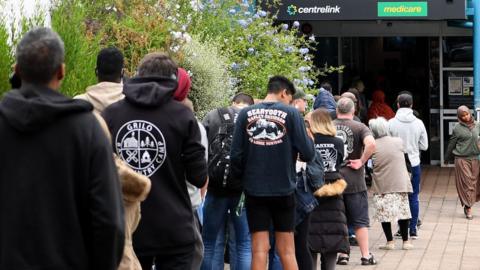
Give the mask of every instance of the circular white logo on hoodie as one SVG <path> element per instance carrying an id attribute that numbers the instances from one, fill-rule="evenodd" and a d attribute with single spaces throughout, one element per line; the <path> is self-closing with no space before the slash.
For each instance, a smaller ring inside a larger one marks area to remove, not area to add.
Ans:
<path id="1" fill-rule="evenodd" d="M 133 120 L 123 125 L 118 131 L 115 139 L 116 151 L 120 158 L 126 162 L 129 166 L 137 172 L 149 177 L 155 173 L 162 165 L 166 158 L 166 146 L 164 137 L 160 130 L 153 124 L 147 121 L 139 120 Z"/>

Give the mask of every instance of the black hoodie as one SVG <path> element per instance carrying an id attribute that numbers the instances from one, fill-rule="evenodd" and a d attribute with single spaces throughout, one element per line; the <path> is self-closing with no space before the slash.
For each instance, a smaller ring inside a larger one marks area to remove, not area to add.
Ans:
<path id="1" fill-rule="evenodd" d="M 68 98 L 55 91 L 47 88 L 24 84 L 21 89 L 9 91 L 0 103 L 0 145 L 2 152 L 0 159 L 2 166 L 0 170 L 0 269 L 24 270 L 29 269 L 102 269 L 116 269 L 123 253 L 124 232 L 123 211 L 119 183 L 109 143 L 95 118 L 91 113 L 92 107 L 88 102 Z"/>
<path id="2" fill-rule="evenodd" d="M 152 256 L 162 254 L 182 252 L 187 249 L 191 249 L 194 242 L 193 215 L 185 179 L 197 187 L 201 187 L 206 183 L 207 171 L 204 149 L 200 142 L 200 133 L 197 122 L 192 112 L 184 105 L 172 99 L 172 95 L 177 86 L 177 81 L 166 78 L 133 78 L 124 85 L 125 99 L 106 108 L 103 115 L 111 131 L 115 152 L 136 171 L 150 177 L 152 184 L 151 191 L 147 198 L 142 204 L 142 218 L 138 227 L 133 236 L 133 245 L 138 256 Z"/>

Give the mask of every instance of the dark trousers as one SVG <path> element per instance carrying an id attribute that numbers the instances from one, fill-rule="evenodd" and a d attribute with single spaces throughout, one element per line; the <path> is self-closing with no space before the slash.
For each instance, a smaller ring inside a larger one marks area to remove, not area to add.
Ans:
<path id="1" fill-rule="evenodd" d="M 155 264 L 155 270 L 184 270 L 191 269 L 193 256 L 194 256 L 194 245 L 192 245 L 190 249 L 186 252 L 173 254 L 160 254 L 156 256 L 138 256 L 138 258 L 142 267 L 142 270 L 151 270 L 153 265 Z"/>
<path id="2" fill-rule="evenodd" d="M 313 269 L 313 260 L 310 251 L 308 247 L 308 239 L 310 219 L 310 213 L 306 215 L 306 216 L 302 222 L 298 224 L 295 228 L 295 234 L 294 238 L 295 242 L 295 250 L 298 267 L 299 270 L 309 270 Z"/>

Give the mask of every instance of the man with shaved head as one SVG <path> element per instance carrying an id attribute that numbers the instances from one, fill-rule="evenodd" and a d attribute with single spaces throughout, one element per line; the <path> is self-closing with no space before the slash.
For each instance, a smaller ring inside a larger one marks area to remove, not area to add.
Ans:
<path id="1" fill-rule="evenodd" d="M 365 170 L 364 165 L 368 160 L 375 150 L 375 141 L 369 129 L 361 122 L 354 121 L 355 105 L 352 99 L 347 97 L 342 97 L 337 103 L 337 119 L 333 121 L 337 130 L 337 136 L 343 140 L 345 149 L 344 161 L 340 172 L 344 177 L 348 185 L 343 194 L 348 225 L 354 229 L 361 253 L 361 261 L 362 265 L 373 265 L 377 263 L 374 257 L 369 251 L 368 232 L 369 223 L 368 208 L 368 200 L 367 189 L 365 181 Z M 338 261 L 341 265 L 348 263 L 348 255 L 341 254 Z"/>

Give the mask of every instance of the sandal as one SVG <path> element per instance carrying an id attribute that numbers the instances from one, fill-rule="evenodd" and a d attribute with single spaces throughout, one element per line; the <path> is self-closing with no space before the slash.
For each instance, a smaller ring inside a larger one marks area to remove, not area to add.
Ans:
<path id="1" fill-rule="evenodd" d="M 376 265 L 377 263 L 373 255 L 373 254 L 370 253 L 370 257 L 368 258 L 366 258 L 362 257 L 361 260 L 361 265 Z"/>
<path id="2" fill-rule="evenodd" d="M 339 256 L 336 263 L 338 265 L 348 265 L 349 260 L 349 256 Z"/>

